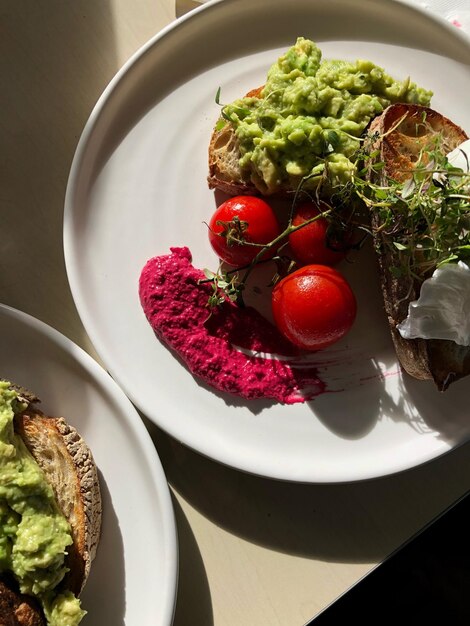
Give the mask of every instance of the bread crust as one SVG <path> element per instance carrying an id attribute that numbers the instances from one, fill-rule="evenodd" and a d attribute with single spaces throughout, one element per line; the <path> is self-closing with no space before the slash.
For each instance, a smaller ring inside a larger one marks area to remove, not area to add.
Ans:
<path id="1" fill-rule="evenodd" d="M 234 128 L 230 122 L 226 121 L 225 125 L 218 131 L 217 127 L 219 122 L 225 122 L 224 118 L 220 117 L 212 133 L 208 151 L 208 161 L 209 173 L 207 178 L 209 189 L 217 189 L 231 196 L 240 195 L 267 196 L 271 194 L 262 178 L 257 176 L 256 172 L 241 169 L 239 163 L 241 155 L 238 139 Z M 279 187 L 274 194 L 278 197 L 287 197 L 296 192 L 300 179 L 292 186 L 286 184 Z M 264 85 L 249 91 L 245 97 L 263 98 Z"/>
<path id="2" fill-rule="evenodd" d="M 92 562 L 95 557 L 100 536 L 102 509 L 98 472 L 91 451 L 75 428 L 62 417 L 49 417 L 38 409 L 39 398 L 28 390 L 9 381 L 10 388 L 15 390 L 23 409 L 14 415 L 14 429 L 42 470 L 53 491 L 58 506 L 70 525 L 73 544 L 68 547 L 65 564 L 69 570 L 56 589 L 58 593 L 69 591 L 78 597 L 86 582 Z M 1 572 L 0 577 L 0 626 L 46 626 L 46 620 L 41 606 L 35 598 L 20 593 L 18 583 L 10 572 Z"/>
<path id="3" fill-rule="evenodd" d="M 5 574 L 0 574 L 0 626 L 46 626 L 46 622 L 42 610 L 36 601 L 30 597 L 20 593 L 14 580 Z"/>
<path id="4" fill-rule="evenodd" d="M 96 554 L 101 528 L 102 504 L 97 470 L 91 451 L 77 431 L 62 417 L 48 417 L 33 406 L 15 417 L 15 430 L 22 438 L 26 446 L 44 473 L 54 492 L 58 505 L 71 527 L 73 545 L 69 547 L 65 563 L 69 570 L 60 586 L 79 595 L 85 584 L 89 574 L 92 562 Z"/>
<path id="5" fill-rule="evenodd" d="M 415 378 L 423 380 L 433 379 L 439 390 L 444 391 L 451 383 L 470 373 L 470 348 L 445 340 L 404 339 L 396 328 L 407 316 L 409 303 L 419 297 L 421 283 L 417 281 L 410 284 L 393 276 L 388 268 L 399 264 L 398 253 L 393 253 L 393 248 L 387 245 L 387 235 L 380 230 L 381 224 L 377 211 L 371 210 L 371 222 L 377 254 L 384 304 L 397 356 L 404 370 Z M 468 138 L 465 132 L 450 120 L 432 109 L 418 105 L 394 104 L 387 108 L 382 115 L 374 119 L 370 126 L 369 136 L 379 135 L 369 144 L 369 151 L 379 151 L 376 160 L 384 162 L 385 166 L 379 175 L 372 178 L 374 182 L 385 185 L 389 178 L 402 182 L 408 178 L 415 165 L 418 156 L 427 147 L 432 148 L 436 136 L 441 135 L 443 142 L 443 148 L 447 153 Z M 428 131 L 424 132 L 422 123 L 424 117 Z"/>
<path id="6" fill-rule="evenodd" d="M 208 184 L 210 189 L 217 189 L 232 196 L 241 195 L 261 195 L 260 192 L 250 180 L 246 178 L 238 164 L 238 160 L 240 156 L 239 143 L 231 124 L 228 121 L 222 129 L 213 131 L 209 146 L 209 174 L 207 178 Z"/>
<path id="7" fill-rule="evenodd" d="M 263 195 L 250 179 L 249 173 L 243 172 L 239 165 L 240 153 L 239 143 L 233 126 L 228 121 L 218 130 L 218 124 L 225 121 L 223 117 L 220 117 L 213 131 L 209 145 L 208 156 L 209 174 L 207 180 L 210 189 L 217 189 L 232 196 L 239 195 Z M 262 98 L 262 86 L 248 92 L 245 97 L 255 97 Z"/>

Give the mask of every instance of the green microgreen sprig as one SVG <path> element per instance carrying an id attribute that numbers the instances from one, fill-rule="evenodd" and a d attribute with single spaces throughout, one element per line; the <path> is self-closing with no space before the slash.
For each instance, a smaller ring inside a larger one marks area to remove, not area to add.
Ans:
<path id="1" fill-rule="evenodd" d="M 217 105 L 221 107 L 221 118 L 217 122 L 215 126 L 215 130 L 219 131 L 223 129 L 227 124 L 227 122 L 234 123 L 236 122 L 232 115 L 228 114 L 226 110 L 227 105 L 221 103 L 220 99 L 221 91 L 221 87 L 219 87 L 216 92 L 215 101 Z M 240 106 L 232 105 L 233 112 L 238 116 L 244 117 L 250 113 L 248 109 Z"/>
<path id="2" fill-rule="evenodd" d="M 219 306 L 228 299 L 232 301 L 236 301 L 238 297 L 238 274 L 235 272 L 228 272 L 223 270 L 221 266 L 219 266 L 218 271 L 214 272 L 208 269 L 204 269 L 204 275 L 206 276 L 206 280 L 200 282 L 207 282 L 211 284 L 213 290 L 208 299 L 207 305 L 210 309 Z"/>
<path id="3" fill-rule="evenodd" d="M 363 167 L 359 170 L 354 182 L 355 192 L 377 217 L 374 235 L 381 235 L 376 240 L 391 252 L 391 258 L 396 259 L 390 270 L 396 278 L 408 277 L 422 282 L 435 268 L 446 263 L 470 259 L 470 175 L 452 166 L 449 162 L 440 136 L 436 135 L 434 145 L 426 145 L 419 154 L 413 170 L 400 172 L 401 182 L 382 174 L 384 164 L 376 161 L 377 153 L 357 155 L 363 160 Z"/>

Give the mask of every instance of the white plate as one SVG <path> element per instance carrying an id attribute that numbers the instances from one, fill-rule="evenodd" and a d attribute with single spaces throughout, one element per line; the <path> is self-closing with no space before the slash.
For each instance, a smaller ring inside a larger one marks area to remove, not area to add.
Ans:
<path id="1" fill-rule="evenodd" d="M 109 375 L 84 351 L 56 331 L 30 316 L 0 304 L 0 376 L 33 390 L 42 400 L 41 409 L 51 415 L 63 415 L 79 431 L 90 446 L 99 471 L 103 502 L 102 536 L 88 582 L 82 595 L 82 605 L 88 612 L 82 626 L 136 626 L 170 626 L 173 620 L 177 575 L 177 551 L 176 530 L 170 494 L 160 462 L 150 438 L 136 410 Z"/>
<path id="2" fill-rule="evenodd" d="M 214 98 L 218 87 L 222 87 L 222 101 L 228 101 L 263 83 L 268 66 L 301 35 L 317 40 L 326 57 L 368 58 L 386 67 L 396 78 L 410 75 L 420 84 L 435 91 L 434 106 L 470 130 L 470 69 L 462 61 L 470 56 L 470 42 L 452 26 L 402 3 L 359 0 L 297 0 L 224 0 L 203 6 L 158 34 L 131 59 L 109 85 L 89 119 L 78 147 L 70 175 L 65 208 L 64 240 L 67 269 L 74 298 L 85 327 L 107 367 L 134 403 L 153 421 L 183 443 L 216 460 L 256 474 L 283 479 L 312 482 L 351 481 L 379 476 L 409 468 L 438 456 L 466 440 L 470 431 L 465 395 L 469 382 L 458 383 L 441 397 L 428 383 L 416 383 L 400 376 L 381 308 L 374 261 L 366 255 L 346 270 L 358 294 L 360 315 L 348 340 L 321 356 L 320 369 L 332 388 L 345 388 L 342 392 L 323 395 L 308 405 L 282 406 L 260 401 L 248 403 L 215 393 L 198 383 L 169 351 L 157 341 L 140 308 L 137 288 L 140 271 L 148 258 L 168 252 L 170 246 L 188 245 L 197 267 L 215 267 L 217 261 L 208 244 L 204 223 L 215 208 L 214 194 L 207 189 L 207 144 L 219 110 Z"/>

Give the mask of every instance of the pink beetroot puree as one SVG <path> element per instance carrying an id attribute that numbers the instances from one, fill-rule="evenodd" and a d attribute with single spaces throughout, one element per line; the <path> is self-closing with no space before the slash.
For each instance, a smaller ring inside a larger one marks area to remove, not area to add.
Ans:
<path id="1" fill-rule="evenodd" d="M 239 349 L 261 353 L 294 357 L 297 350 L 280 335 L 276 328 L 251 307 L 241 308 L 228 300 L 211 314 L 206 304 L 213 289 L 210 284 L 198 282 L 205 278 L 203 272 L 193 267 L 189 248 L 171 248 L 171 254 L 151 258 L 142 270 L 139 283 L 139 295 L 144 312 L 156 335 L 180 356 L 192 373 L 216 389 L 250 399 L 269 398 L 288 404 L 307 401 L 325 390 L 325 384 L 318 379 L 315 368 L 310 367 L 296 368 L 282 360 L 247 354 Z"/>

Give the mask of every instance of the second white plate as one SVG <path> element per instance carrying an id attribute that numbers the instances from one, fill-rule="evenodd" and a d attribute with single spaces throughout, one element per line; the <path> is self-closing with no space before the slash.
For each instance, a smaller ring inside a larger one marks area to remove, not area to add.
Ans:
<path id="1" fill-rule="evenodd" d="M 97 555 L 82 597 L 82 606 L 88 612 L 82 626 L 171 626 L 176 598 L 178 556 L 175 523 L 169 488 L 153 444 L 139 416 L 130 402 L 109 375 L 84 351 L 56 331 L 28 315 L 0 304 L 0 377 L 30 389 L 42 399 L 41 408 L 46 414 L 65 417 L 82 435 L 92 451 L 99 473 L 103 504 L 102 532 Z"/>

